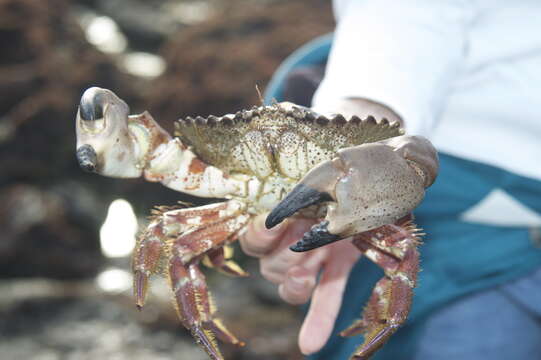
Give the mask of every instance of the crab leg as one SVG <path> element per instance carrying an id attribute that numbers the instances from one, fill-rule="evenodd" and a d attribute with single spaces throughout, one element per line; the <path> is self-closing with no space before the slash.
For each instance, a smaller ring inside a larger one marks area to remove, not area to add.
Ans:
<path id="1" fill-rule="evenodd" d="M 219 319 L 214 319 L 214 312 L 204 277 L 198 267 L 199 258 L 210 250 L 222 246 L 229 238 L 236 238 L 235 233 L 245 226 L 249 219 L 249 215 L 239 215 L 213 223 L 206 227 L 196 228 L 183 234 L 170 243 L 169 275 L 174 294 L 175 306 L 182 324 L 191 331 L 192 335 L 212 359 L 223 359 L 218 347 L 214 339 L 214 334 L 224 341 L 239 345 L 243 345 L 222 323 Z"/>
<path id="2" fill-rule="evenodd" d="M 138 308 L 143 306 L 148 286 L 149 276 L 162 270 L 160 264 L 167 264 L 165 270 L 174 294 L 174 304 L 181 322 L 191 333 L 212 359 L 223 359 L 214 337 L 236 345 L 244 345 L 223 324 L 216 316 L 216 311 L 206 284 L 205 278 L 199 267 L 200 260 L 206 260 L 211 265 L 225 272 L 235 275 L 243 276 L 248 275 L 231 260 L 232 252 L 223 248 L 229 243 L 237 239 L 238 235 L 250 219 L 250 215 L 243 213 L 244 205 L 236 200 L 231 200 L 226 202 L 191 208 L 169 210 L 164 208 L 155 209 L 150 225 L 139 240 L 134 257 L 134 292 Z"/>
<path id="3" fill-rule="evenodd" d="M 215 317 L 216 313 L 216 308 L 215 306 L 209 290 L 208 290 L 205 277 L 197 265 L 193 264 L 189 268 L 190 279 L 193 283 L 196 290 L 199 296 L 199 300 L 202 324 L 205 329 L 209 330 L 218 337 L 221 341 L 244 347 L 244 343 L 237 338 L 224 326 L 221 319 Z"/>
<path id="4" fill-rule="evenodd" d="M 166 244 L 167 240 L 179 234 L 185 233 L 189 230 L 203 229 L 205 227 L 225 219 L 229 219 L 240 213 L 243 207 L 241 203 L 232 200 L 226 202 L 218 203 L 202 206 L 195 208 L 186 208 L 170 210 L 163 208 L 159 208 L 154 211 L 150 224 L 147 229 L 139 239 L 134 251 L 133 262 L 134 284 L 134 293 L 136 305 L 140 308 L 144 305 L 150 275 L 160 272 L 159 266 L 161 257 L 164 256 L 164 249 L 168 248 Z"/>
<path id="5" fill-rule="evenodd" d="M 355 236 L 353 242 L 364 255 L 381 267 L 385 272 L 385 276 L 376 285 L 360 320 L 356 321 L 348 328 L 341 332 L 341 336 L 349 336 L 361 333 L 365 335 L 365 342 L 354 352 L 352 359 L 366 359 L 381 347 L 389 338 L 405 321 L 408 315 L 419 268 L 419 255 L 416 248 L 419 242 L 415 228 L 410 222 L 402 221 L 395 224 L 387 225 Z M 400 258 L 380 248 L 387 248 L 390 242 L 406 249 Z"/>
<path id="6" fill-rule="evenodd" d="M 358 335 L 369 331 L 370 326 L 376 327 L 378 323 L 383 319 L 387 307 L 384 300 L 382 300 L 382 296 L 388 287 L 388 278 L 383 278 L 378 281 L 372 293 L 368 302 L 365 307 L 361 318 L 356 320 L 347 328 L 340 332 L 340 336 L 346 337 Z"/>
<path id="7" fill-rule="evenodd" d="M 209 267 L 214 267 L 219 271 L 223 273 L 228 275 L 242 277 L 246 277 L 250 275 L 241 268 L 234 262 L 231 258 L 233 254 L 233 250 L 230 246 L 226 245 L 225 246 L 215 249 L 209 251 L 203 260 L 203 264 L 207 265 Z M 230 239 L 231 243 L 237 239 Z"/>
<path id="8" fill-rule="evenodd" d="M 173 290 L 174 296 L 174 304 L 179 318 L 184 327 L 190 330 L 197 343 L 201 345 L 211 359 L 215 360 L 224 359 L 214 339 L 213 333 L 202 326 L 201 314 L 202 310 L 200 293 L 199 294 L 194 282 L 190 278 L 189 268 L 185 266 L 179 256 L 173 256 L 170 260 L 169 268 L 168 269 L 170 284 Z"/>
<path id="9" fill-rule="evenodd" d="M 171 242 L 171 251 L 175 254 L 181 257 L 182 261 L 186 264 L 204 254 L 210 250 L 222 246 L 227 240 L 237 237 L 231 236 L 246 225 L 251 215 L 243 214 L 226 218 L 220 221 L 204 226 L 197 227 L 184 233 Z"/>
<path id="10" fill-rule="evenodd" d="M 163 249 L 163 244 L 162 240 L 166 237 L 164 231 L 161 221 L 157 221 L 152 223 L 147 229 L 144 236 L 140 238 L 135 248 L 133 256 L 133 276 L 134 282 L 133 287 L 136 306 L 140 309 L 144 306 L 146 296 L 148 289 L 148 284 L 150 275 L 157 272 Z"/>
<path id="11" fill-rule="evenodd" d="M 224 359 L 215 340 L 215 334 L 220 340 L 242 346 L 245 344 L 238 340 L 230 331 L 225 328 L 220 319 L 214 318 L 215 311 L 213 307 L 207 287 L 205 277 L 199 269 L 197 264 L 194 263 L 187 266 L 183 264 L 182 259 L 178 256 L 174 256 L 170 259 L 169 272 L 169 278 L 174 295 L 174 304 L 180 320 L 184 327 L 190 330 L 197 343 L 201 345 L 212 360 L 219 360 Z"/>

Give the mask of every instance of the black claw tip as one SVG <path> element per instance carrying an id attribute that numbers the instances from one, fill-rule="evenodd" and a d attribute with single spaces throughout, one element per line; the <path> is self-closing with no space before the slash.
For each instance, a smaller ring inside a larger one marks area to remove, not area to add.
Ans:
<path id="1" fill-rule="evenodd" d="M 328 193 L 317 190 L 301 183 L 295 186 L 291 192 L 275 207 L 267 217 L 265 223 L 266 228 L 269 229 L 280 223 L 286 218 L 292 215 L 299 210 L 320 202 L 333 201 L 332 197 Z"/>
<path id="2" fill-rule="evenodd" d="M 328 221 L 324 221 L 320 223 L 313 226 L 310 231 L 309 231 L 304 234 L 302 239 L 295 244 L 290 247 L 290 250 L 297 252 L 302 252 L 314 249 L 328 244 L 337 241 L 341 239 L 341 237 L 330 233 L 327 228 L 328 226 Z"/>
<path id="3" fill-rule="evenodd" d="M 81 146 L 77 149 L 76 156 L 79 164 L 82 169 L 88 172 L 95 172 L 97 165 L 97 155 L 95 151 L 91 145 L 86 144 Z"/>
<path id="4" fill-rule="evenodd" d="M 97 120 L 103 118 L 103 108 L 105 104 L 105 97 L 103 93 L 99 91 L 93 91 L 91 92 L 85 92 L 82 97 L 80 102 L 80 106 L 79 110 L 81 119 L 87 121 Z"/>

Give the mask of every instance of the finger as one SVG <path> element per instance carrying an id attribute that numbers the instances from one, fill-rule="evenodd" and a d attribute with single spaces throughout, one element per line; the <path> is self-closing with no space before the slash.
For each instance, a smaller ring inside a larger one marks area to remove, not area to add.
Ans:
<path id="1" fill-rule="evenodd" d="M 279 284 L 285 280 L 287 271 L 292 267 L 303 262 L 306 259 L 312 255 L 308 253 L 297 253 L 293 252 L 289 249 L 289 245 L 299 240 L 314 222 L 312 220 L 302 219 L 298 219 L 289 223 L 288 228 L 282 235 L 280 242 L 273 251 L 270 252 L 265 256 L 261 258 L 260 263 L 261 274 L 268 280 L 274 283 Z"/>
<path id="2" fill-rule="evenodd" d="M 280 242 L 282 233 L 287 229 L 288 222 L 286 221 L 271 229 L 266 229 L 264 224 L 266 216 L 266 214 L 260 214 L 249 224 L 247 230 L 239 240 L 242 250 L 248 255 L 259 258 L 264 256 L 278 246 Z"/>
<path id="3" fill-rule="evenodd" d="M 278 292 L 283 300 L 293 305 L 300 305 L 305 303 L 309 300 L 316 285 L 317 271 L 315 267 L 309 269 L 300 264 L 289 269 L 284 280 L 278 288 Z"/>
<path id="4" fill-rule="evenodd" d="M 299 336 L 299 346 L 303 354 L 308 355 L 318 351 L 324 346 L 330 336 L 342 302 L 342 298 L 350 271 L 360 255 L 349 241 L 343 241 L 332 245 L 333 249 L 329 252 L 321 278 L 314 291 L 309 311 L 303 323 Z"/>
<path id="5" fill-rule="evenodd" d="M 288 270 L 284 280 L 279 286 L 278 291 L 281 298 L 285 301 L 293 305 L 298 305 L 306 303 L 310 298 L 316 285 L 318 273 L 326 256 L 326 251 L 315 251 L 314 254 L 304 261 L 299 265 L 294 266 Z"/>
<path id="6" fill-rule="evenodd" d="M 305 259 L 298 265 L 294 266 L 287 271 L 285 279 L 278 288 L 279 294 L 283 300 L 291 304 L 296 305 L 304 304 L 310 299 L 316 284 L 318 274 L 327 255 L 327 249 L 323 248 L 311 252 L 309 257 Z"/>

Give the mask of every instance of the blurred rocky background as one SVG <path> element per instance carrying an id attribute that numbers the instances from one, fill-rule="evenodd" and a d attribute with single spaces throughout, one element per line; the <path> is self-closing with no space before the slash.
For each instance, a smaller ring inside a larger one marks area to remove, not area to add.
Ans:
<path id="1" fill-rule="evenodd" d="M 207 359 L 179 324 L 170 302 L 169 292 L 163 281 L 155 282 L 149 302 L 142 313 L 137 312 L 131 300 L 131 282 L 129 253 L 137 226 L 144 227 L 150 207 L 160 204 L 171 205 L 180 200 L 202 204 L 199 200 L 138 180 L 114 180 L 83 173 L 75 162 L 75 115 L 80 96 L 85 89 L 94 85 L 112 89 L 130 104 L 133 114 L 147 109 L 170 131 L 174 120 L 180 116 L 230 113 L 259 103 L 255 85 L 263 89 L 279 63 L 297 47 L 314 37 L 331 31 L 333 26 L 330 0 L 209 0 L 187 1 L 128 0 L 0 0 L 0 359 Z M 295 343 L 300 321 L 298 310 L 280 303 L 274 288 L 259 277 L 256 263 L 237 252 L 236 258 L 254 275 L 248 279 L 233 279 L 207 272 L 220 312 L 230 326 L 249 345 L 240 349 L 223 345 L 224 354 L 230 359 L 301 359 Z M 120 233 L 118 229 L 130 229 L 132 233 Z"/>

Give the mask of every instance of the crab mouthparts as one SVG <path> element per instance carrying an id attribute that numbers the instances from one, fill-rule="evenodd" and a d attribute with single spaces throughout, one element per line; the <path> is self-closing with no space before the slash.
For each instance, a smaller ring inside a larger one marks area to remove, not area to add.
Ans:
<path id="1" fill-rule="evenodd" d="M 80 167 L 84 170 L 88 172 L 95 172 L 97 167 L 97 155 L 94 149 L 91 145 L 86 144 L 81 146 L 77 149 L 76 156 Z"/>

